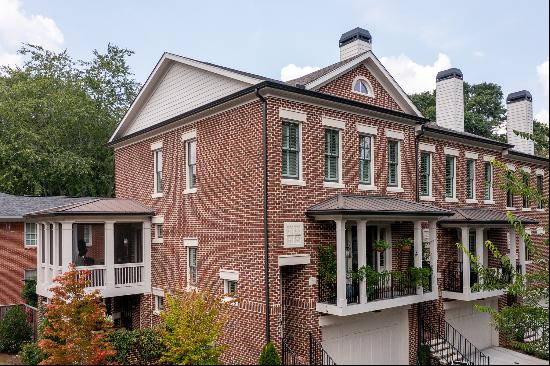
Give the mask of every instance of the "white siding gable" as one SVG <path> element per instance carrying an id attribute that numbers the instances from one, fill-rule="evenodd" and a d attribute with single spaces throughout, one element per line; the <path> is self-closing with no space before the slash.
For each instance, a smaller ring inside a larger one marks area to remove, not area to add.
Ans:
<path id="1" fill-rule="evenodd" d="M 173 62 L 135 118 L 121 135 L 128 135 L 154 125 L 185 112 L 189 111 L 208 103 L 241 90 L 251 85 L 247 83 L 177 62 Z"/>

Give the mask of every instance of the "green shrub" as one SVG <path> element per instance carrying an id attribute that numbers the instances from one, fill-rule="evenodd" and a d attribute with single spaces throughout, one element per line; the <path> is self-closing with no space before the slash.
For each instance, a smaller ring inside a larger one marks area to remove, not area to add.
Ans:
<path id="1" fill-rule="evenodd" d="M 109 335 L 109 342 L 117 354 L 111 359 L 118 364 L 130 364 L 128 356 L 133 355 L 137 364 L 143 364 L 157 361 L 160 357 L 164 349 L 161 337 L 157 331 L 153 329 L 146 328 L 144 329 L 138 329 L 130 331 L 123 329 L 118 330 Z"/>
<path id="2" fill-rule="evenodd" d="M 44 356 L 37 344 L 33 342 L 24 344 L 19 353 L 19 356 L 23 365 L 38 365 L 44 358 Z"/>
<path id="3" fill-rule="evenodd" d="M 262 350 L 259 360 L 259 365 L 281 365 L 281 360 L 279 355 L 273 343 L 271 342 L 270 342 L 266 344 Z"/>
<path id="4" fill-rule="evenodd" d="M 153 361 L 157 361 L 160 357 L 165 348 L 159 333 L 158 330 L 147 328 L 136 331 L 138 334 L 138 346 L 139 363 L 145 363 Z"/>
<path id="5" fill-rule="evenodd" d="M 419 346 L 419 347 L 417 355 L 417 365 L 430 365 L 431 363 L 431 355 L 430 346 L 426 344 L 423 344 Z"/>
<path id="6" fill-rule="evenodd" d="M 3 320 L 0 323 L 0 352 L 15 354 L 19 352 L 23 344 L 31 341 L 32 330 L 27 321 L 26 312 L 19 307 L 11 307 L 6 313 Z"/>
<path id="7" fill-rule="evenodd" d="M 114 332 L 109 335 L 109 342 L 113 348 L 116 352 L 116 354 L 112 360 L 119 364 L 128 364 L 128 357 L 134 348 L 136 344 L 136 338 L 134 332 L 122 329 Z"/>
<path id="8" fill-rule="evenodd" d="M 22 297 L 25 301 L 25 303 L 33 307 L 37 307 L 38 301 L 38 296 L 36 293 L 36 280 L 34 279 L 29 279 L 31 280 L 26 280 L 22 291 Z"/>

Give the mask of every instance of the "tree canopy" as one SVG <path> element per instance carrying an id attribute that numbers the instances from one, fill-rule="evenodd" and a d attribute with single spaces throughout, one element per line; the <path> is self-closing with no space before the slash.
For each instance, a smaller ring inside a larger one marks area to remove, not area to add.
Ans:
<path id="1" fill-rule="evenodd" d="M 90 61 L 73 60 L 66 51 L 58 53 L 46 50 L 41 47 L 27 44 L 18 51 L 27 58 L 22 67 L 12 67 L 4 66 L 0 68 L 0 174 L 0 191 L 20 195 L 42 195 L 111 196 L 113 192 L 114 172 L 112 151 L 105 144 L 137 93 L 138 88 L 126 60 L 134 52 L 109 44 L 105 54 L 95 50 Z"/>
<path id="2" fill-rule="evenodd" d="M 492 83 L 488 83 L 470 84 L 464 81 L 464 103 L 465 107 L 464 122 L 464 129 L 467 132 L 501 141 L 506 141 L 506 135 L 497 133 L 504 125 L 506 117 L 506 110 L 504 105 L 502 88 L 498 84 Z M 426 92 L 410 95 L 412 101 L 426 118 L 432 121 L 436 121 L 436 90 L 430 92 Z M 542 156 L 548 157 L 548 126 L 535 120 L 534 123 L 533 139 L 535 143 L 535 154 Z"/>

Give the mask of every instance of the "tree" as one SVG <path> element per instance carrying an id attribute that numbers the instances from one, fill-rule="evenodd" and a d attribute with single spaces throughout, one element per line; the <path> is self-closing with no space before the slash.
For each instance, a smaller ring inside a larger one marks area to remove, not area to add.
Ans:
<path id="1" fill-rule="evenodd" d="M 273 343 L 269 342 L 264 346 L 260 355 L 259 361 L 259 365 L 281 365 L 281 360 L 279 355 Z"/>
<path id="2" fill-rule="evenodd" d="M 112 152 L 105 144 L 136 94 L 138 86 L 133 79 L 126 61 L 133 52 L 109 44 L 105 55 L 95 50 L 91 61 L 74 61 L 66 51 L 58 53 L 48 51 L 38 46 L 26 45 L 18 51 L 28 59 L 22 67 L 0 67 L 0 166 L 0 191 L 13 194 L 44 195 L 111 196 L 113 192 L 114 173 Z"/>
<path id="3" fill-rule="evenodd" d="M 59 284 L 51 288 L 53 295 L 50 303 L 46 308 L 44 316 L 44 325 L 42 331 L 42 338 L 38 344 L 44 356 L 44 360 L 40 363 L 45 365 L 66 364 L 75 364 L 90 365 L 107 364 L 110 357 L 114 356 L 115 352 L 108 341 L 110 332 L 113 324 L 105 317 L 105 306 L 97 290 L 89 293 L 84 290 L 89 284 L 87 278 L 88 271 L 78 271 L 71 265 L 70 270 L 54 280 Z"/>
<path id="4" fill-rule="evenodd" d="M 163 353 L 159 362 L 163 364 L 193 365 L 198 364 L 217 364 L 219 358 L 226 346 L 215 344 L 227 320 L 227 316 L 224 310 L 225 305 L 220 296 L 215 296 L 206 291 L 177 292 L 174 296 L 166 295 L 167 306 L 165 311 L 161 313 L 161 321 L 160 332 L 166 349 Z"/>
<path id="5" fill-rule="evenodd" d="M 30 326 L 27 321 L 27 317 L 25 312 L 20 306 L 14 306 L 9 308 L 0 323 L 0 352 L 12 353 L 14 354 L 19 352 L 23 344 L 31 340 L 32 331 Z"/>
<path id="6" fill-rule="evenodd" d="M 36 279 L 28 279 L 30 280 L 25 280 L 24 286 L 22 292 L 22 297 L 28 305 L 33 306 L 31 307 L 36 307 L 38 302 L 38 296 L 36 293 Z"/>
<path id="7" fill-rule="evenodd" d="M 512 346 L 548 360 L 549 350 L 549 312 L 547 304 L 549 303 L 549 274 L 548 258 L 542 255 L 534 245 L 524 226 L 512 212 L 508 211 L 507 216 L 509 222 L 523 239 L 535 265 L 535 270 L 525 274 L 517 272 L 515 263 L 511 263 L 508 257 L 499 252 L 498 248 L 490 241 L 486 241 L 485 245 L 496 259 L 500 261 L 503 269 L 502 274 L 482 266 L 463 243 L 457 243 L 457 247 L 467 253 L 470 258 L 472 270 L 478 273 L 479 282 L 473 286 L 473 290 L 504 290 L 505 294 L 515 297 L 518 301 L 511 305 L 505 306 L 498 310 L 489 307 L 477 306 L 478 310 L 489 313 L 496 328 L 501 334 L 505 336 Z M 542 201 L 543 205 L 548 205 L 548 198 L 523 182 L 523 173 L 516 173 L 509 170 L 505 164 L 498 162 L 493 162 L 494 167 L 505 172 L 501 177 L 506 177 L 499 182 L 500 189 L 511 192 L 515 195 L 525 196 L 534 201 Z M 527 342 L 525 336 L 530 333 L 537 336 Z M 548 235 L 544 241 L 544 245 L 548 246 Z M 548 226 L 544 229 L 548 234 Z"/>

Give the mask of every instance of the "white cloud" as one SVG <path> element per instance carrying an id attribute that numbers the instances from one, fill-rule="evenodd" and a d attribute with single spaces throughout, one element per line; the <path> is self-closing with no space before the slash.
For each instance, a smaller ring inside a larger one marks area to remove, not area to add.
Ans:
<path id="1" fill-rule="evenodd" d="M 545 123 L 547 126 L 549 123 L 549 113 L 548 109 L 544 108 L 543 107 L 535 116 L 535 118 L 537 121 Z"/>
<path id="2" fill-rule="evenodd" d="M 52 19 L 41 15 L 27 14 L 23 8 L 20 0 L 0 0 L 0 65 L 10 64 L 11 65 L 22 63 L 22 57 L 17 54 L 17 50 L 21 45 L 21 43 L 29 43 L 39 45 L 51 50 L 59 50 L 64 41 L 63 34 Z"/>
<path id="3" fill-rule="evenodd" d="M 300 67 L 294 64 L 288 64 L 281 69 L 281 81 L 287 81 L 295 79 L 320 69 L 319 67 L 309 66 Z"/>
<path id="4" fill-rule="evenodd" d="M 385 57 L 380 58 L 380 60 L 390 73 L 408 94 L 418 93 L 435 89 L 436 77 L 437 72 L 447 69 L 451 67 L 451 62 L 450 57 L 443 53 L 439 53 L 437 58 L 432 65 L 421 65 L 415 62 L 405 55 Z"/>
<path id="5" fill-rule="evenodd" d="M 545 96 L 549 97 L 549 60 L 547 57 L 547 60 L 537 66 L 537 72 L 539 80 L 539 81 L 542 85 L 545 95 Z"/>

